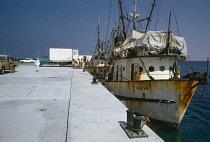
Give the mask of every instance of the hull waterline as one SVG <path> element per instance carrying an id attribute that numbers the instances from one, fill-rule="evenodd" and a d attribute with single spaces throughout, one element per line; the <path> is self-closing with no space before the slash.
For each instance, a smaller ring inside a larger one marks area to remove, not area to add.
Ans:
<path id="1" fill-rule="evenodd" d="M 195 91 L 197 87 L 192 87 L 198 83 L 198 81 L 190 80 L 183 80 L 166 80 L 144 81 L 108 81 L 104 82 L 104 84 L 108 90 L 119 98 L 126 101 L 126 105 L 128 109 L 133 110 L 138 113 L 142 115 L 148 116 L 152 112 L 150 118 L 161 121 L 169 123 L 174 127 L 178 127 L 189 105 Z"/>

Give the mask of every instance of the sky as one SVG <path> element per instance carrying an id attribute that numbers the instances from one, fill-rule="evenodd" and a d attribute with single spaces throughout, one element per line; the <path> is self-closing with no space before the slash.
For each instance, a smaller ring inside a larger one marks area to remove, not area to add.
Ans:
<path id="1" fill-rule="evenodd" d="M 96 40 L 96 33 L 97 19 L 100 18 L 101 24 L 101 38 L 105 38 L 107 33 L 109 34 L 113 25 L 114 21 L 118 22 L 118 11 L 117 0 L 0 0 L 0 54 L 8 54 L 18 59 L 27 58 L 32 58 L 41 57 L 48 54 L 48 48 L 64 48 L 79 49 L 79 55 L 89 55 L 95 46 Z M 167 21 L 170 9 L 171 8 L 170 1 L 173 5 L 173 10 L 176 15 L 172 14 L 172 18 L 177 20 L 178 24 L 180 35 L 185 38 L 188 48 L 188 52 L 189 56 L 192 61 L 205 61 L 207 57 L 210 57 L 210 47 L 209 43 L 210 37 L 210 0 L 156 0 L 162 5 L 157 8 L 155 12 L 160 11 L 158 22 L 161 26 L 157 26 L 157 30 L 167 30 Z M 142 18 L 146 17 L 152 2 L 152 0 L 136 0 L 137 4 L 137 10 Z M 124 0 L 125 8 L 129 12 L 133 4 L 133 0 Z M 176 26 L 176 22 L 172 19 L 172 32 L 176 35 L 178 34 Z M 156 20 L 153 20 L 149 30 L 154 30 L 153 26 Z"/>

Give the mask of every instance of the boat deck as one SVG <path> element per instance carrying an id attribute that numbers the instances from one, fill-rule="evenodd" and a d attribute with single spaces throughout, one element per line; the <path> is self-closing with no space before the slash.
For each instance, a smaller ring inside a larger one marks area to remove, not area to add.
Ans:
<path id="1" fill-rule="evenodd" d="M 160 141 L 164 141 L 148 127 L 144 126 L 143 130 L 148 134 L 148 138 L 141 138 L 129 139 L 124 131 L 119 124 L 121 122 L 126 120 L 126 107 L 120 102 L 100 84 L 94 85 L 91 84 L 92 80 L 92 76 L 86 72 L 82 72 L 82 69 L 72 69 L 72 67 L 64 67 L 48 66 L 40 67 L 40 72 L 35 72 L 34 64 L 20 64 L 15 73 L 7 73 L 0 76 L 0 141 L 5 142 L 84 142 L 123 142 L 130 141 L 135 142 L 139 141 L 143 142 Z"/>

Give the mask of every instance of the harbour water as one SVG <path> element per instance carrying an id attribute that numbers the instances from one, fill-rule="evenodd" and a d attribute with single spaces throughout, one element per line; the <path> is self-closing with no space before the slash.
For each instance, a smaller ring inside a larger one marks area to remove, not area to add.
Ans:
<path id="1" fill-rule="evenodd" d="M 150 126 L 164 141 L 169 142 L 210 142 L 210 82 L 206 87 L 205 92 L 203 98 L 202 96 L 203 86 L 198 86 L 196 92 L 195 92 L 190 104 L 180 125 L 178 129 L 175 129 L 157 126 L 155 123 Z M 192 65 L 195 72 L 205 72 L 206 68 L 207 62 L 203 61 L 190 61 L 192 62 L 187 61 L 183 61 L 179 63 L 179 64 L 181 68 L 181 75 L 184 75 L 190 72 L 190 67 L 189 69 L 190 64 Z"/>

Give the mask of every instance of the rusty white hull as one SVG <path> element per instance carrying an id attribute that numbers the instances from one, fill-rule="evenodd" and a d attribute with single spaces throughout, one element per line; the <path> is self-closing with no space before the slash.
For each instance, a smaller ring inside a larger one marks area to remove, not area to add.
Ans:
<path id="1" fill-rule="evenodd" d="M 86 70 L 91 74 L 97 73 L 98 72 L 105 69 L 103 68 L 105 67 L 87 67 Z"/>
<path id="2" fill-rule="evenodd" d="M 190 88 L 195 85 L 199 81 L 178 79 L 176 80 L 161 80 L 149 81 L 151 80 L 145 81 L 108 81 L 103 83 L 109 91 L 113 93 L 113 94 L 126 100 L 126 104 L 128 108 L 143 115 L 148 116 L 156 106 L 161 99 L 161 103 L 157 107 L 150 117 L 150 118 L 170 123 L 174 126 L 178 126 L 182 119 L 194 93 L 197 87 Z"/>
<path id="3" fill-rule="evenodd" d="M 89 62 L 91 63 L 87 66 L 86 65 L 86 69 L 90 74 L 94 75 L 92 74 L 100 74 L 98 73 L 103 72 L 106 66 L 106 61 L 101 59 L 93 59 Z"/>

